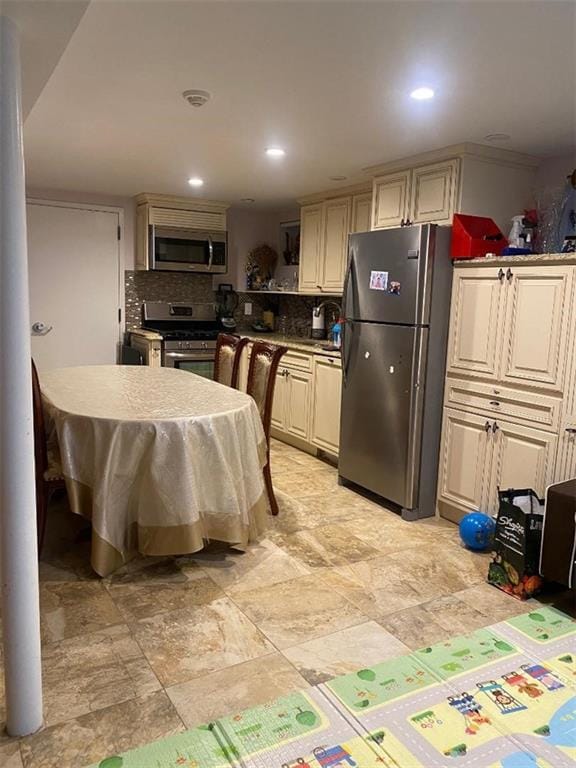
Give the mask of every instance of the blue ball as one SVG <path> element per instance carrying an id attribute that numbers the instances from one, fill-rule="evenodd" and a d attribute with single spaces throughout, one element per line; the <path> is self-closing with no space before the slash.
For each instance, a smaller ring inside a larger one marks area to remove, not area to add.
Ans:
<path id="1" fill-rule="evenodd" d="M 460 537 L 467 548 L 477 551 L 481 551 L 486 549 L 492 544 L 495 528 L 495 521 L 489 516 L 480 512 L 471 512 L 464 516 L 460 522 L 459 527 Z"/>

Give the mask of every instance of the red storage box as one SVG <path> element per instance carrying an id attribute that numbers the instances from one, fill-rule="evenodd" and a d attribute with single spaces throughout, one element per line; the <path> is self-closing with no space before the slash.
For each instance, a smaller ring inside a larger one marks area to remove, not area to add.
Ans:
<path id="1" fill-rule="evenodd" d="M 494 221 L 490 218 L 460 214 L 454 214 L 453 221 L 451 245 L 451 259 L 469 259 L 484 256 L 489 253 L 499 254 L 507 247 L 508 242 Z"/>

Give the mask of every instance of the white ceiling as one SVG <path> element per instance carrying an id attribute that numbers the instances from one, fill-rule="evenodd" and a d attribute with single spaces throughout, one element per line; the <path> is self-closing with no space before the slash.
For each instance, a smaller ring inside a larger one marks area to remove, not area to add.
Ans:
<path id="1" fill-rule="evenodd" d="M 144 191 L 191 195 L 186 179 L 195 174 L 205 178 L 202 196 L 233 201 L 252 196 L 261 204 L 281 204 L 297 196 L 330 187 L 330 175 L 347 175 L 348 183 L 362 178 L 362 167 L 463 141 L 482 142 L 486 133 L 510 133 L 509 148 L 542 156 L 559 155 L 573 148 L 576 132 L 576 4 L 551 0 L 520 2 L 361 2 L 311 2 L 197 2 L 92 0 L 57 67 L 27 120 L 24 133 L 29 186 L 128 195 Z M 214 96 L 207 106 L 195 110 L 185 103 L 180 93 L 189 87 L 209 90 Z M 438 93 L 433 102 L 415 102 L 407 96 L 416 85 L 431 85 Z M 287 157 L 273 161 L 263 155 L 266 146 L 285 146 Z"/>
<path id="2" fill-rule="evenodd" d="M 49 0 L 0 0 L 0 13 L 12 19 L 19 26 L 22 64 L 22 107 L 24 118 L 28 115 L 47 82 L 89 4 L 89 0 Z"/>

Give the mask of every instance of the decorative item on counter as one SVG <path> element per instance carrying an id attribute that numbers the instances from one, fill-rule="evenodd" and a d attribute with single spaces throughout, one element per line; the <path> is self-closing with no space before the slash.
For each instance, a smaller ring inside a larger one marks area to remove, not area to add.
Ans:
<path id="1" fill-rule="evenodd" d="M 247 286 L 248 290 L 261 290 L 263 285 L 272 279 L 272 274 L 278 259 L 278 254 L 272 247 L 266 244 L 262 244 L 252 249 L 248 254 L 246 266 L 247 280 Z"/>
<path id="2" fill-rule="evenodd" d="M 269 307 L 263 311 L 262 317 L 263 319 L 263 324 L 267 326 L 271 331 L 274 329 L 275 321 L 275 316 L 273 311 Z"/>
<path id="3" fill-rule="evenodd" d="M 454 214 L 451 243 L 451 256 L 452 260 L 461 259 L 467 259 L 500 254 L 508 244 L 508 242 L 496 224 L 491 218 L 459 214 Z"/>

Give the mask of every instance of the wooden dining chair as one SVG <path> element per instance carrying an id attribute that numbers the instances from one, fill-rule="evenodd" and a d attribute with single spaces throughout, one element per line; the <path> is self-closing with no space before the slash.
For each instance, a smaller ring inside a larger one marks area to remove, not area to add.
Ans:
<path id="1" fill-rule="evenodd" d="M 32 360 L 33 423 L 34 429 L 35 471 L 37 518 L 38 552 L 39 557 L 44 543 L 48 504 L 51 496 L 54 491 L 65 488 L 65 484 L 59 457 L 48 450 L 45 428 L 44 414 L 38 375 L 34 361 Z"/>
<path id="2" fill-rule="evenodd" d="M 250 339 L 232 334 L 220 333 L 218 336 L 215 356 L 214 375 L 214 380 L 220 383 L 238 389 L 238 382 L 240 362 L 243 349 L 248 345 Z"/>
<path id="3" fill-rule="evenodd" d="M 270 433 L 272 409 L 277 369 L 281 358 L 287 351 L 286 347 L 273 345 L 262 342 L 253 342 L 251 357 L 248 371 L 247 394 L 251 395 L 255 401 L 259 410 L 266 438 L 267 447 L 266 462 L 263 472 L 272 515 L 278 515 L 278 507 L 273 488 L 270 469 Z"/>

